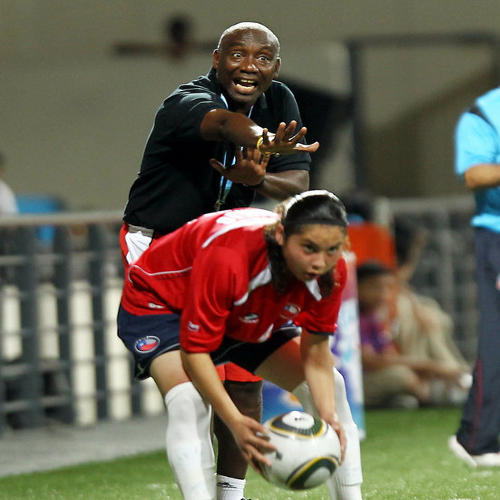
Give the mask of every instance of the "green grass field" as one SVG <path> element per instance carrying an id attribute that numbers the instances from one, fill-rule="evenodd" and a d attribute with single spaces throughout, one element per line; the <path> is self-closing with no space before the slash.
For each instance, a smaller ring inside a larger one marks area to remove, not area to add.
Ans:
<path id="1" fill-rule="evenodd" d="M 459 411 L 452 409 L 425 409 L 414 411 L 369 411 L 366 415 L 367 437 L 362 444 L 362 454 L 364 474 L 363 495 L 365 500 L 500 500 L 500 470 L 490 469 L 471 469 L 451 455 L 446 444 L 448 436 L 455 430 L 459 417 Z M 0 478 L 0 499 L 74 500 L 79 499 L 103 500 L 156 499 L 176 500 L 181 498 L 165 459 L 164 451 L 121 459 L 110 462 L 98 462 L 52 471 Z M 246 494 L 254 500 L 328 500 L 327 489 L 323 487 L 300 493 L 290 492 L 273 487 L 252 471 L 249 471 Z"/>

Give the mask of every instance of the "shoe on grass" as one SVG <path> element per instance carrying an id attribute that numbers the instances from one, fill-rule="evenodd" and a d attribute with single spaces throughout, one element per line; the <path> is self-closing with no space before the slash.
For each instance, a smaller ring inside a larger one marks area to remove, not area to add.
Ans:
<path id="1" fill-rule="evenodd" d="M 457 441 L 455 434 L 448 439 L 448 445 L 450 449 L 456 457 L 462 460 L 472 467 L 500 467 L 500 452 L 494 453 L 487 453 L 479 455 L 472 455 Z"/>

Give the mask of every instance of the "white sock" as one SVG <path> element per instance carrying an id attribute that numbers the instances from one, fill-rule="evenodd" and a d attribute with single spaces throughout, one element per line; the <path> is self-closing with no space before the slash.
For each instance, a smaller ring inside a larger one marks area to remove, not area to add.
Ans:
<path id="1" fill-rule="evenodd" d="M 337 416 L 345 431 L 347 443 L 344 461 L 332 477 L 326 483 L 329 491 L 331 500 L 361 500 L 361 487 L 362 479 L 361 458 L 359 440 L 359 431 L 354 421 L 348 404 L 344 380 L 341 374 L 334 367 L 335 395 L 335 401 Z M 292 392 L 300 401 L 305 411 L 317 416 L 317 412 L 313 404 L 312 398 L 307 383 L 303 382 Z"/>
<path id="2" fill-rule="evenodd" d="M 244 493 L 244 489 L 246 481 L 245 479 L 239 479 L 217 474 L 217 500 L 241 500 Z"/>
<path id="3" fill-rule="evenodd" d="M 327 485 L 331 500 L 362 500 L 361 489 L 360 484 L 350 485 L 345 485 L 340 483 L 338 476 L 335 474 L 331 479 L 327 481 Z"/>
<path id="4" fill-rule="evenodd" d="M 184 500 L 215 500 L 215 462 L 210 432 L 211 408 L 202 398 L 191 382 L 187 382 L 178 385 L 171 389 L 165 396 L 167 415 L 166 447 L 168 460 L 182 493 Z"/>

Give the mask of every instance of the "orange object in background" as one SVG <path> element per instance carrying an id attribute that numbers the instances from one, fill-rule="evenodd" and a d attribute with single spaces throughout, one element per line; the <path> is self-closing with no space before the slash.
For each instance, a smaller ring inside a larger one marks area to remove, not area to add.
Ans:
<path id="1" fill-rule="evenodd" d="M 396 256 L 394 239 L 389 229 L 382 225 L 370 222 L 363 222 L 361 223 L 351 223 L 348 227 L 348 234 L 351 247 L 350 249 L 356 256 L 356 264 L 360 265 L 367 261 L 374 260 L 378 261 L 391 269 L 396 269 Z"/>

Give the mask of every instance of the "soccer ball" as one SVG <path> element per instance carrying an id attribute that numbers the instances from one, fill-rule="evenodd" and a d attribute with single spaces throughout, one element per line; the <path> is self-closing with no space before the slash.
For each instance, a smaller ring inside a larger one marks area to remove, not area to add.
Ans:
<path id="1" fill-rule="evenodd" d="M 336 433 L 331 426 L 321 419 L 300 411 L 293 411 L 271 418 L 264 423 L 268 430 L 271 443 L 276 446 L 277 450 L 267 454 L 272 465 L 261 464 L 262 475 L 270 482 L 284 488 L 294 490 L 301 490 L 313 488 L 325 482 L 335 471 L 339 465 L 341 454 L 340 442 Z"/>

